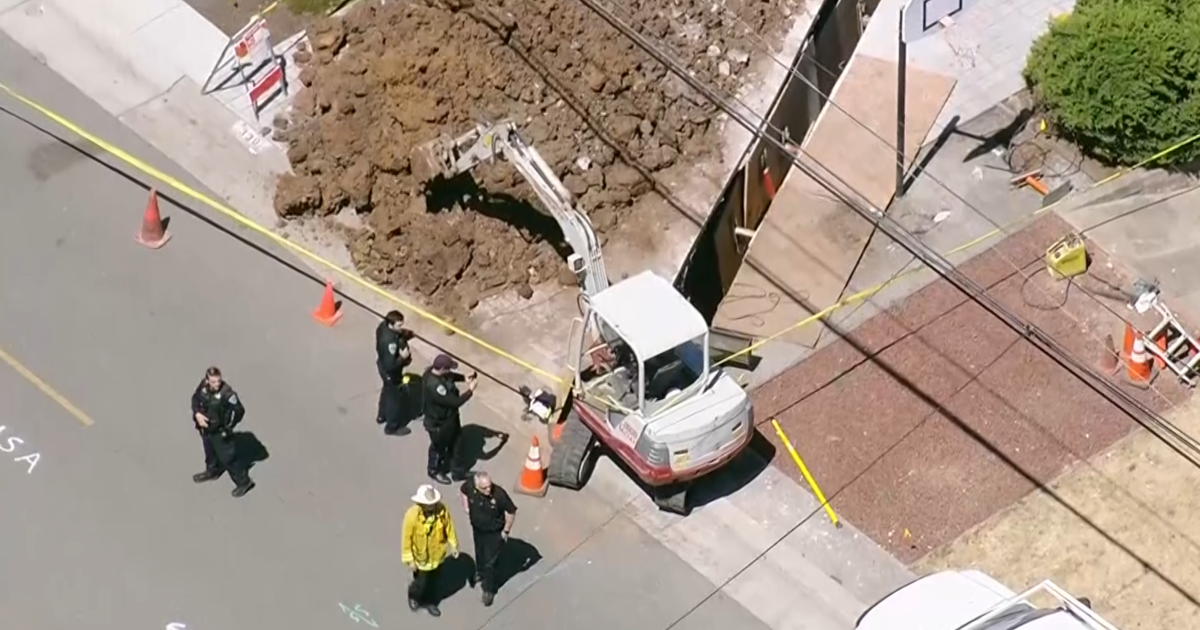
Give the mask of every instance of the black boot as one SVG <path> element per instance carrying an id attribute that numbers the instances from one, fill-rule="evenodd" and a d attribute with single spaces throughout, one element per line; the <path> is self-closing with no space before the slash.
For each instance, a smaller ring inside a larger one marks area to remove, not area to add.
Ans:
<path id="1" fill-rule="evenodd" d="M 441 472 L 431 473 L 430 478 L 439 484 L 444 485 L 450 485 L 452 481 L 449 476 Z"/>
<path id="2" fill-rule="evenodd" d="M 243 485 L 235 487 L 231 494 L 235 498 L 240 498 L 242 497 L 255 487 L 255 483 L 251 481 Z"/>
<path id="3" fill-rule="evenodd" d="M 482 602 L 485 607 L 489 607 L 493 604 L 494 598 L 494 594 L 487 591 L 483 591 L 482 596 Z"/>
<path id="4" fill-rule="evenodd" d="M 425 610 L 433 617 L 440 617 L 441 613 L 439 607 L 435 604 L 430 604 L 425 606 Z"/>
<path id="5" fill-rule="evenodd" d="M 408 603 L 410 610 L 414 612 L 420 608 L 420 603 L 415 599 L 409 596 Z"/>
<path id="6" fill-rule="evenodd" d="M 193 475 L 192 478 L 193 482 L 197 483 L 201 483 L 217 479 L 223 474 L 224 470 L 214 469 L 206 469 L 205 471 Z"/>
<path id="7" fill-rule="evenodd" d="M 405 436 L 410 435 L 412 431 L 408 427 L 400 426 L 398 427 L 385 427 L 384 431 L 385 435 L 392 436 Z"/>

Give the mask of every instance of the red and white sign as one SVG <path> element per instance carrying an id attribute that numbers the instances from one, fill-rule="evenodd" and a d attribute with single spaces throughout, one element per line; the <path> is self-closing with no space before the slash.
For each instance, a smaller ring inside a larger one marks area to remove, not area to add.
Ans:
<path id="1" fill-rule="evenodd" d="M 239 71 L 248 90 L 248 94 L 256 119 L 263 108 L 280 90 L 287 92 L 286 80 L 280 59 L 274 53 L 269 30 L 264 19 L 257 17 L 232 38 Z"/>
<path id="2" fill-rule="evenodd" d="M 259 19 L 258 21 L 250 24 L 243 30 L 245 31 L 235 45 L 234 50 L 235 54 L 242 65 L 258 66 L 272 57 L 272 51 L 270 43 L 270 35 L 265 20 Z"/>
<path id="3" fill-rule="evenodd" d="M 252 103 L 256 110 L 261 109 L 264 103 L 281 88 L 283 87 L 283 68 L 278 64 L 273 64 L 270 69 L 260 74 L 258 78 L 252 83 L 249 94 Z"/>

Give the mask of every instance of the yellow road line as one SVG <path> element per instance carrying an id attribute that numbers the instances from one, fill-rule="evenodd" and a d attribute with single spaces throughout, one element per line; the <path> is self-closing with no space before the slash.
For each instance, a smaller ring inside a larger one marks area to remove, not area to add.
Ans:
<path id="1" fill-rule="evenodd" d="M 547 378 L 555 384 L 563 384 L 562 378 L 513 355 L 456 326 L 434 314 L 398 298 L 387 291 L 307 249 L 290 241 L 242 215 L 224 204 L 196 190 L 116 146 L 100 138 L 60 115 L 0 83 L 0 90 L 64 128 L 87 140 L 127 165 L 143 174 L 159 181 L 168 187 L 207 206 L 223 215 L 285 248 L 325 268 L 348 281 L 389 301 L 407 309 L 421 317 L 474 343 L 480 347 L 529 371 Z"/>
<path id="2" fill-rule="evenodd" d="M 827 514 L 834 527 L 842 527 L 839 519 L 803 461 L 784 432 L 776 419 L 772 418 L 771 424 L 803 476 Z"/>
<path id="3" fill-rule="evenodd" d="M 18 374 L 48 397 L 84 426 L 90 426 L 94 423 L 91 418 L 48 384 L 27 368 L 0 346 L 0 359 Z"/>

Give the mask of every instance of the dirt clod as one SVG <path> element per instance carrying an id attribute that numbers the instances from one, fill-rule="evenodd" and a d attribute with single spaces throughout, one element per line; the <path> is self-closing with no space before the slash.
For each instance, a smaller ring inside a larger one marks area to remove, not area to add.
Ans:
<path id="1" fill-rule="evenodd" d="M 310 30 L 311 54 L 295 55 L 305 88 L 293 102 L 293 119 L 286 134 L 294 174 L 279 178 L 275 207 L 280 217 L 328 216 L 350 207 L 368 218 L 350 240 L 351 256 L 361 272 L 375 281 L 415 291 L 439 312 L 458 317 L 487 297 L 512 288 L 529 300 L 537 283 L 574 281 L 561 262 L 567 250 L 555 222 L 538 210 L 542 204 L 511 165 L 501 162 L 479 168 L 471 175 L 428 186 L 411 172 L 412 148 L 441 135 L 458 136 L 480 122 L 514 121 L 524 138 L 534 145 L 592 219 L 604 242 L 625 221 L 634 202 L 654 188 L 647 176 L 680 163 L 692 164 L 713 156 L 720 130 L 711 105 L 576 0 L 478 0 L 460 11 L 399 2 L 363 3 L 343 18 L 323 19 Z M 680 58 L 694 60 L 690 68 L 700 80 L 720 89 L 735 90 L 748 73 L 729 72 L 724 50 L 739 68 L 745 51 L 785 28 L 777 8 L 792 1 L 729 0 L 719 9 L 699 0 L 632 0 L 623 2 L 626 20 L 642 25 Z"/>

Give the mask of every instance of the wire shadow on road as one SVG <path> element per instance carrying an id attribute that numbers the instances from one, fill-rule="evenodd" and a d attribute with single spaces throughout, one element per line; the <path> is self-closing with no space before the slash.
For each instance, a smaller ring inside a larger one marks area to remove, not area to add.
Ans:
<path id="1" fill-rule="evenodd" d="M 925 348 L 937 354 L 942 361 L 962 370 L 967 374 L 971 372 L 920 337 L 921 327 L 915 330 L 901 324 L 905 332 L 886 346 L 871 350 L 853 337 L 853 331 L 847 331 L 830 321 L 821 320 L 835 335 L 864 357 L 820 387 L 777 411 L 778 415 L 799 404 L 866 363 L 872 364 L 932 409 L 929 413 L 845 484 L 828 495 L 827 501 L 831 504 L 845 491 L 851 487 L 931 418 L 939 414 L 972 440 L 1085 525 L 1140 564 L 1146 572 L 1154 575 L 1195 606 L 1200 606 L 1200 601 L 1176 581 L 1166 575 L 1128 546 L 1117 539 L 998 447 L 961 418 L 947 409 L 938 399 L 879 358 L 883 352 L 910 337 L 921 339 Z M 969 378 L 952 396 L 973 383 L 990 393 L 995 399 L 1068 453 L 1076 454 L 1044 427 L 1011 405 L 1006 399 L 978 381 L 986 368 Z M 1100 388 L 1084 378 L 1079 378 L 1071 367 L 1029 341 L 1028 337 L 1018 334 L 1008 348 L 997 356 L 993 363 L 1021 342 L 1031 343 L 1037 350 L 1069 372 L 1095 393 L 1108 400 Z M 785 535 L 779 541 L 822 512 L 818 507 L 808 514 Z M 1122 489 L 1128 498 L 1162 522 L 1161 518 L 1143 502 Z M 988 286 L 989 290 L 1017 276 L 1018 269 Z M 970 296 L 963 294 L 963 301 L 947 310 L 939 318 L 972 301 Z M 1195 546 L 1195 542 L 1172 525 L 1164 522 L 1167 527 Z M 1132 415 L 1109 401 L 1136 422 Z M 768 553 L 774 545 L 759 555 Z"/>
<path id="2" fill-rule="evenodd" d="M 159 198 L 172 206 L 272 260 L 293 272 L 323 287 L 327 280 L 255 242 L 236 230 L 226 226 L 185 204 L 174 195 L 163 191 L 144 182 L 124 169 L 108 162 L 78 144 L 84 144 L 96 151 L 96 147 L 85 139 L 79 139 L 78 143 L 67 139 L 58 133 L 13 111 L 7 107 L 0 104 L 0 112 L 57 141 L 136 186 L 148 192 L 153 188 L 157 191 Z M 482 375 L 514 393 L 518 393 L 518 388 L 495 375 L 458 357 L 460 362 L 473 368 Z M 383 319 L 383 314 L 351 296 L 338 291 L 340 297 L 364 311 L 371 313 L 378 319 Z M 454 354 L 423 335 L 414 336 L 439 353 Z"/>

